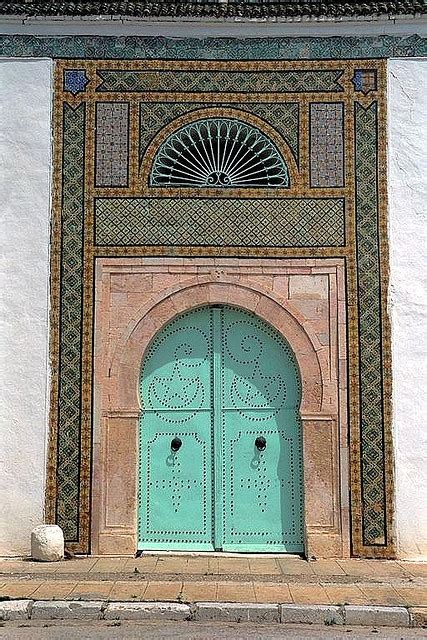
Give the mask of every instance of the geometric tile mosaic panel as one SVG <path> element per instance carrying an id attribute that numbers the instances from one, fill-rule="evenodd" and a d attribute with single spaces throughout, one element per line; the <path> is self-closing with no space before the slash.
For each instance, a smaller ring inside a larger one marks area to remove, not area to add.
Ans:
<path id="1" fill-rule="evenodd" d="M 323 70 L 319 71 L 307 70 L 299 70 L 275 72 L 271 71 L 265 72 L 259 70 L 256 74 L 236 71 L 232 73 L 228 71 L 223 72 L 197 71 L 164 71 L 160 74 L 158 69 L 143 71 L 127 71 L 107 70 L 102 68 L 97 71 L 101 82 L 97 88 L 98 92 L 175 92 L 183 93 L 188 92 L 219 92 L 223 93 L 228 91 L 273 93 L 296 92 L 340 92 L 344 90 L 339 82 L 341 70 Z"/>
<path id="2" fill-rule="evenodd" d="M 128 151 L 129 105 L 125 103 L 114 103 L 98 102 L 96 106 L 96 178 L 95 182 L 97 186 L 126 186 L 128 182 Z"/>
<path id="3" fill-rule="evenodd" d="M 410 36 L 400 35 L 309 37 L 305 36 L 244 38 L 172 38 L 153 36 L 122 36 L 115 38 L 110 36 L 76 35 L 67 38 L 62 36 L 6 35 L 0 38 L 0 54 L 4 56 L 16 57 L 50 57 L 55 59 L 144 60 L 154 59 L 161 60 L 243 60 L 326 60 L 404 57 L 425 57 L 427 53 L 427 39 L 416 34 Z"/>
<path id="4" fill-rule="evenodd" d="M 272 124 L 289 146 L 298 164 L 299 156 L 299 127 L 300 107 L 298 103 L 292 102 L 280 103 L 282 104 L 268 103 L 243 103 L 239 108 L 255 115 L 268 123 Z"/>
<path id="5" fill-rule="evenodd" d="M 383 387 L 383 370 L 381 314 L 381 267 L 379 257 L 379 245 L 377 213 L 378 206 L 376 185 L 378 154 L 378 135 L 377 106 L 375 102 L 367 108 L 355 102 L 356 154 L 356 186 L 357 272 L 359 288 L 359 360 L 361 395 L 360 421 L 361 437 L 361 466 L 364 500 L 362 518 L 365 545 L 373 541 L 384 545 L 386 524 L 385 519 L 385 491 L 381 478 L 384 466 L 383 399 L 376 389 Z"/>
<path id="6" fill-rule="evenodd" d="M 280 104 L 268 103 L 244 102 L 237 104 L 223 104 L 224 107 L 234 107 L 241 111 L 253 114 L 273 125 L 289 146 L 296 160 L 298 161 L 299 104 L 294 102 Z M 140 103 L 140 158 L 142 159 L 152 139 L 168 124 L 178 117 L 202 109 L 209 108 L 210 103 L 177 103 L 157 102 L 155 103 Z"/>
<path id="7" fill-rule="evenodd" d="M 141 199 L 103 198 L 95 200 L 95 244 L 100 245 L 141 245 L 270 246 L 286 247 L 343 246 L 345 242 L 344 221 L 344 199 L 283 199 L 277 198 L 244 200 L 240 199 L 168 198 L 149 198 Z"/>
<path id="8" fill-rule="evenodd" d="M 57 522 L 63 529 L 66 540 L 78 540 L 80 452 L 75 442 L 79 442 L 81 410 L 81 390 L 80 386 L 82 347 L 81 322 L 83 262 L 84 178 L 84 160 L 85 104 L 80 105 L 75 111 L 65 103 L 64 108 L 63 204 L 61 226 L 62 275 L 61 286 L 61 306 L 64 311 L 61 315 L 59 390 L 60 397 L 58 422 L 61 426 L 58 435 L 57 488 Z"/>
<path id="9" fill-rule="evenodd" d="M 385 64 L 373 54 L 366 60 L 366 40 L 355 38 L 349 50 L 348 39 L 290 39 L 216 40 L 144 38 L 95 39 L 100 59 L 94 59 L 83 36 L 80 40 L 82 57 L 57 61 L 55 98 L 56 148 L 55 218 L 61 224 L 54 227 L 53 264 L 61 267 L 52 271 L 53 302 L 60 322 L 52 326 L 52 343 L 59 346 L 58 356 L 53 350 L 53 361 L 52 442 L 47 513 L 64 528 L 69 546 L 83 553 L 89 552 L 91 452 L 91 386 L 93 295 L 93 266 L 95 256 L 152 255 L 335 258 L 340 255 L 346 262 L 348 306 L 352 540 L 354 554 L 385 557 L 393 554 L 393 485 L 389 403 L 390 388 L 388 328 L 386 311 L 387 261 L 385 201 Z M 221 196 L 205 188 L 150 187 L 150 170 L 159 144 L 174 133 L 174 119 L 179 118 L 179 129 L 196 120 L 199 108 L 207 119 L 210 109 L 258 127 L 266 137 L 271 136 L 286 159 L 290 175 L 289 188 L 232 188 Z M 10 41 L 24 53 L 33 45 L 38 55 L 48 51 L 71 51 L 70 40 L 60 44 L 54 39 L 12 37 Z M 420 51 L 420 39 L 376 39 L 377 51 Z M 78 76 L 70 75 L 64 87 L 64 71 L 79 71 Z M 104 118 L 104 129 L 97 127 L 95 114 Z"/>
<path id="10" fill-rule="evenodd" d="M 344 180 L 344 152 L 343 129 L 343 103 L 311 103 L 310 108 L 310 171 L 311 187 L 342 187 Z"/>

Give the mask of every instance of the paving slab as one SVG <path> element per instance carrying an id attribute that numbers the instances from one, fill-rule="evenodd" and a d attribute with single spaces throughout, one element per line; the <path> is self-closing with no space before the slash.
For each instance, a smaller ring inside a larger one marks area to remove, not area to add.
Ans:
<path id="1" fill-rule="evenodd" d="M 182 592 L 182 580 L 177 581 L 150 581 L 147 586 L 146 590 L 144 593 L 144 600 L 176 600 Z"/>
<path id="2" fill-rule="evenodd" d="M 226 575 L 237 574 L 243 574 L 247 575 L 251 573 L 249 563 L 249 559 L 245 558 L 230 558 L 227 557 L 219 559 L 219 570 L 220 574 Z"/>
<path id="3" fill-rule="evenodd" d="M 257 600 L 254 588 L 254 584 L 251 582 L 242 583 L 230 582 L 218 582 L 217 595 L 217 600 L 224 602 L 250 602 L 255 603 Z"/>
<path id="4" fill-rule="evenodd" d="M 330 603 L 330 601 L 325 590 L 322 586 L 314 584 L 289 584 L 292 599 L 295 604 L 323 604 Z"/>
<path id="5" fill-rule="evenodd" d="M 39 586 L 32 594 L 32 599 L 37 600 L 43 600 L 64 599 L 68 597 L 76 587 L 78 583 L 74 581 L 65 582 L 53 581 L 47 581 Z"/>
<path id="6" fill-rule="evenodd" d="M 256 599 L 258 603 L 293 603 L 288 583 L 284 583 L 280 584 L 276 583 L 261 582 L 255 582 L 254 587 Z"/>
<path id="7" fill-rule="evenodd" d="M 99 558 L 90 568 L 90 573 L 114 573 L 123 572 L 126 570 L 127 558 Z"/>
<path id="8" fill-rule="evenodd" d="M 290 558 L 278 558 L 278 563 L 281 569 L 283 575 L 294 575 L 298 576 L 303 575 L 315 575 L 313 567 L 313 563 L 308 563 L 302 559 Z"/>
<path id="9" fill-rule="evenodd" d="M 215 558 L 209 558 L 208 561 L 208 574 L 211 575 L 219 575 L 220 573 L 219 563 L 219 559 L 214 557 Z"/>
<path id="10" fill-rule="evenodd" d="M 73 573 L 86 573 L 90 572 L 92 568 L 97 564 L 98 559 L 93 557 L 91 558 L 81 558 L 77 556 L 74 559 L 66 561 L 61 561 L 57 563 L 57 569 L 56 573 L 59 574 L 66 573 L 64 574 Z"/>
<path id="11" fill-rule="evenodd" d="M 115 601 L 130 601 L 143 599 L 144 594 L 148 585 L 148 581 L 129 582 L 131 581 L 116 581 L 114 584 L 112 589 L 109 594 L 108 599 Z"/>
<path id="12" fill-rule="evenodd" d="M 382 578 L 402 578 L 407 577 L 411 575 L 404 566 L 400 565 L 398 562 L 392 561 L 377 560 L 375 564 L 372 563 L 372 561 L 365 561 L 366 566 L 374 576 Z M 365 575 L 369 575 L 367 572 Z"/>
<path id="13" fill-rule="evenodd" d="M 275 559 L 255 559 L 249 561 L 249 565 L 250 573 L 255 576 L 260 575 L 281 575 L 281 569 Z"/>
<path id="14" fill-rule="evenodd" d="M 13 599 L 28 598 L 43 584 L 43 581 L 37 581 L 27 580 L 22 577 L 20 581 L 13 581 L 6 584 L 0 591 L 0 597 L 5 598 Z"/>
<path id="15" fill-rule="evenodd" d="M 337 560 L 337 563 L 345 573 L 346 575 L 353 576 L 370 576 L 375 575 L 375 570 L 371 562 L 363 559 L 354 559 L 353 558 L 349 559 Z"/>
<path id="16" fill-rule="evenodd" d="M 367 597 L 358 586 L 352 585 L 335 585 L 325 584 L 324 587 L 329 600 L 333 604 L 337 605 L 350 604 L 370 604 Z"/>
<path id="17" fill-rule="evenodd" d="M 399 595 L 392 585 L 377 584 L 375 585 L 368 585 L 362 584 L 359 588 L 365 595 L 369 604 L 375 605 L 400 606 L 406 606 L 406 601 L 404 597 Z"/>
<path id="18" fill-rule="evenodd" d="M 400 565 L 404 571 L 415 577 L 420 577 L 427 578 L 427 562 L 422 563 L 412 562 L 399 562 L 399 566 Z"/>
<path id="19" fill-rule="evenodd" d="M 156 566 L 156 573 L 177 574 L 185 574 L 187 571 L 188 559 L 184 557 L 175 557 L 167 558 L 159 557 Z"/>
<path id="20" fill-rule="evenodd" d="M 0 574 L 48 574 L 57 572 L 63 563 L 61 561 L 53 562 L 39 562 L 24 560 L 15 561 L 2 560 L 0 563 Z"/>
<path id="21" fill-rule="evenodd" d="M 346 575 L 345 570 L 341 567 L 337 561 L 333 560 L 317 560 L 311 563 L 311 566 L 315 574 L 321 576 L 327 575 L 330 576 L 342 575 Z"/>
<path id="22" fill-rule="evenodd" d="M 403 597 L 407 604 L 411 606 L 421 606 L 419 607 L 427 606 L 427 586 L 410 586 L 394 585 L 395 589 L 400 596 Z"/>
<path id="23" fill-rule="evenodd" d="M 92 581 L 88 580 L 86 581 L 79 581 L 71 593 L 70 596 L 75 599 L 96 600 L 98 599 L 103 600 L 107 600 L 113 587 L 114 583 L 110 581 Z"/>
<path id="24" fill-rule="evenodd" d="M 186 571 L 187 569 L 187 573 L 192 575 L 197 574 L 204 575 L 209 573 L 209 559 L 205 557 L 200 558 L 189 558 L 188 561 Z"/>
<path id="25" fill-rule="evenodd" d="M 140 573 L 150 573 L 155 572 L 156 567 L 158 559 L 158 556 L 145 556 L 147 557 L 135 558 L 128 558 L 125 563 L 125 571 L 133 571 L 136 567 Z"/>
<path id="26" fill-rule="evenodd" d="M 184 581 L 181 595 L 183 602 L 194 602 L 198 600 L 209 601 L 216 601 L 217 599 L 218 584 L 216 581 L 204 582 L 188 582 Z"/>

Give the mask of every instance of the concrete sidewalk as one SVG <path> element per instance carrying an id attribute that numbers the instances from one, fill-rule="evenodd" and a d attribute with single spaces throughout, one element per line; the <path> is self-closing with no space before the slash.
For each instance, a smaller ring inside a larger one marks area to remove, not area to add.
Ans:
<path id="1" fill-rule="evenodd" d="M 105 604 L 117 602 L 136 603 L 140 602 L 183 603 L 232 603 L 265 605 L 326 606 L 356 606 L 356 610 L 375 606 L 405 608 L 419 625 L 427 624 L 427 563 L 419 563 L 373 560 L 325 560 L 307 561 L 294 556 L 242 556 L 162 555 L 158 554 L 134 558 L 116 557 L 112 558 L 98 557 L 79 558 L 55 563 L 38 563 L 25 560 L 5 559 L 0 562 L 0 600 L 26 599 L 32 602 L 56 600 L 65 601 L 90 601 Z"/>

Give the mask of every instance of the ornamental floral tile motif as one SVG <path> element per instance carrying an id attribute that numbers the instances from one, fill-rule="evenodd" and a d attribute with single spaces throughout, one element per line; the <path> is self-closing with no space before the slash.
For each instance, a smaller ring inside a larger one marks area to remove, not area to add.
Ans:
<path id="1" fill-rule="evenodd" d="M 385 133 L 386 129 L 385 61 L 372 59 L 285 61 L 228 60 L 59 60 L 55 72 L 55 176 L 52 271 L 52 355 L 53 369 L 51 431 L 47 504 L 48 517 L 63 526 L 69 546 L 80 552 L 89 552 L 94 291 L 94 265 L 97 257 L 150 256 L 208 256 L 343 258 L 346 264 L 351 460 L 352 542 L 354 554 L 387 557 L 393 554 L 393 490 L 390 409 L 390 344 L 386 308 L 387 274 Z M 239 145 L 253 148 L 261 160 L 251 174 L 240 151 L 231 150 L 229 131 L 238 131 Z M 178 155 L 193 179 L 170 179 Z M 208 147 L 214 138 L 221 147 L 218 164 Z M 197 135 L 204 146 L 203 157 L 191 148 Z M 159 177 L 153 179 L 153 165 Z"/>

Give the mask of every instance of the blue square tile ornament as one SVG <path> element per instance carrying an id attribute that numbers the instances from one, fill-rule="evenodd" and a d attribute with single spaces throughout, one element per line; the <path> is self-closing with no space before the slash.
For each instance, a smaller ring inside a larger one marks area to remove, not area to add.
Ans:
<path id="1" fill-rule="evenodd" d="M 75 69 L 71 70 L 64 70 L 64 90 L 71 92 L 74 96 L 81 92 L 84 92 L 89 81 L 89 80 L 84 69 Z"/>

